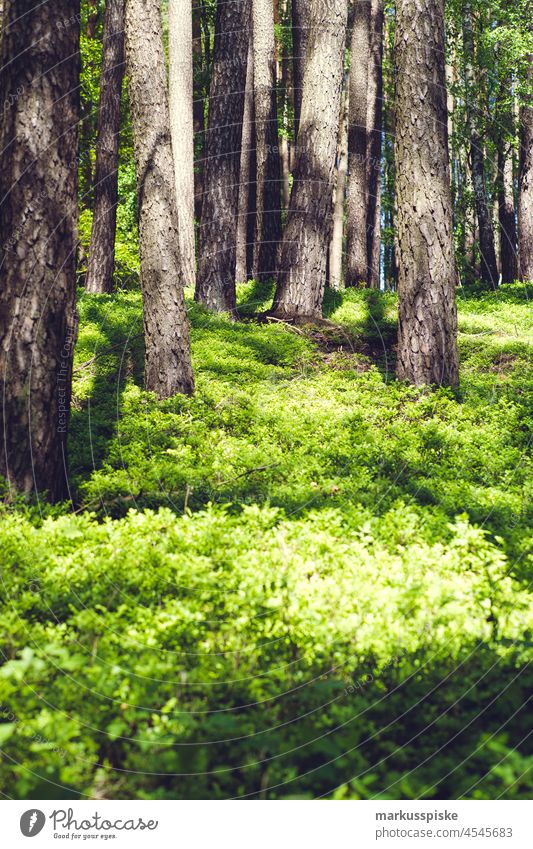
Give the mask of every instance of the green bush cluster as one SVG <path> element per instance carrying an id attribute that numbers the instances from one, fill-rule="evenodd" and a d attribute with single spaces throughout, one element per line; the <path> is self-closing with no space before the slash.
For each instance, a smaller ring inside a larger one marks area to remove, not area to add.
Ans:
<path id="1" fill-rule="evenodd" d="M 533 753 L 527 739 L 533 616 L 527 466 L 530 413 L 527 292 L 522 286 L 460 297 L 462 381 L 459 393 L 415 389 L 394 381 L 395 296 L 356 291 L 328 297 L 326 323 L 303 329 L 252 320 L 251 313 L 269 304 L 269 288 L 250 285 L 241 289 L 242 321 L 235 324 L 190 305 L 197 395 L 158 403 L 142 389 L 142 316 L 138 292 L 80 299 L 81 329 L 76 355 L 71 451 L 77 513 L 26 506 L 2 510 L 0 540 L 3 663 L 0 669 L 0 788 L 19 798 L 73 797 L 164 798 L 289 797 L 382 798 L 520 798 L 533 792 Z"/>

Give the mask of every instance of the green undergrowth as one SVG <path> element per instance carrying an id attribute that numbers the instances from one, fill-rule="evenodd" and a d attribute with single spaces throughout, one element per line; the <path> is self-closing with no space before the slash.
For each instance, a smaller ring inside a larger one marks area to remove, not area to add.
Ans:
<path id="1" fill-rule="evenodd" d="M 359 291 L 327 294 L 324 323 L 302 328 L 254 318 L 270 306 L 270 287 L 252 284 L 240 290 L 240 322 L 212 316 L 190 301 L 197 395 L 159 403 L 142 390 L 142 319 L 139 293 L 127 291 L 108 297 L 81 296 L 70 452 L 76 512 L 3 509 L 0 542 L 3 664 L 0 668 L 0 788 L 18 798 L 95 796 L 125 798 L 327 797 L 344 798 L 522 798 L 533 793 L 533 753 L 528 733 L 533 617 L 530 540 L 531 292 L 519 284 L 488 293 L 459 293 L 462 376 L 460 391 L 415 389 L 394 380 L 395 295 Z"/>

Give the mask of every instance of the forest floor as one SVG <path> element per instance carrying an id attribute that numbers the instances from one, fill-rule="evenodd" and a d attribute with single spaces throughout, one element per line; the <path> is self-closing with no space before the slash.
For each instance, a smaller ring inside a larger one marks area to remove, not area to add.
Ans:
<path id="1" fill-rule="evenodd" d="M 241 322 L 213 316 L 190 302 L 197 395 L 158 403 L 142 390 L 142 311 L 138 292 L 80 299 L 81 330 L 76 354 L 70 454 L 75 508 L 4 507 L 0 540 L 5 664 L 0 668 L 1 742 L 8 760 L 0 768 L 0 786 L 11 770 L 10 795 L 19 797 L 214 798 L 233 796 L 371 798 L 519 798 L 533 793 L 533 755 L 527 713 L 532 691 L 533 605 L 531 550 L 531 289 L 516 284 L 491 293 L 459 292 L 461 375 L 460 391 L 416 389 L 394 380 L 395 295 L 361 291 L 328 295 L 323 323 L 297 328 L 255 318 L 270 306 L 269 287 L 250 285 L 240 289 Z"/>

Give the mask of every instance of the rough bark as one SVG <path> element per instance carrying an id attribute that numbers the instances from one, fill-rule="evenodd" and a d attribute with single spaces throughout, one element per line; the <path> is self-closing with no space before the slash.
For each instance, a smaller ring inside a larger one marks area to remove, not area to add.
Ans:
<path id="1" fill-rule="evenodd" d="M 431 384 L 458 385 L 457 323 L 455 293 L 458 277 L 454 254 L 450 176 L 447 130 L 447 112 L 444 55 L 444 0 L 397 0 L 395 52 L 396 60 L 396 138 L 395 142 L 399 279 L 399 331 L 397 376 L 418 385 Z"/>
<path id="2" fill-rule="evenodd" d="M 339 290 L 343 288 L 343 244 L 345 205 L 346 183 L 348 164 L 348 132 L 349 98 L 347 88 L 344 87 L 341 99 L 341 112 L 337 158 L 336 183 L 334 194 L 333 217 L 333 224 L 329 258 L 329 285 L 332 289 Z"/>
<path id="3" fill-rule="evenodd" d="M 349 172 L 347 228 L 347 263 L 346 280 L 347 286 L 357 286 L 368 281 L 367 237 L 368 183 L 368 90 L 370 55 L 371 0 L 355 0 L 353 25 L 351 43 L 351 63 L 349 81 Z"/>
<path id="4" fill-rule="evenodd" d="M 274 13 L 272 0 L 252 0 L 253 46 L 254 68 L 253 72 L 256 151 L 256 224 L 254 244 L 253 277 L 257 280 L 271 279 L 275 273 L 277 253 L 281 234 L 281 197 L 279 141 L 278 134 L 276 80 L 276 55 L 274 25 Z"/>
<path id="5" fill-rule="evenodd" d="M 68 497 L 66 445 L 69 416 L 73 349 L 76 337 L 75 290 L 75 259 L 78 209 L 77 188 L 79 101 L 79 5 L 71 0 L 56 0 L 53 24 L 48 5 L 36 0 L 5 0 L 0 78 L 0 102 L 4 105 L 0 133 L 0 374 L 2 401 L 0 409 L 0 471 L 15 492 L 47 491 L 53 502 Z"/>
<path id="6" fill-rule="evenodd" d="M 519 223 L 519 254 L 520 276 L 522 280 L 533 281 L 533 97 L 530 92 L 520 111 L 520 163 L 518 213 Z M 533 90 L 533 54 L 529 57 L 528 80 L 529 85 Z"/>
<path id="7" fill-rule="evenodd" d="M 293 319 L 317 318 L 321 315 L 331 228 L 332 200 L 343 72 L 347 17 L 347 0 L 310 0 L 308 7 L 309 38 L 307 51 L 301 114 L 297 141 L 298 154 L 288 218 L 281 246 L 276 294 L 272 310 L 276 316 Z"/>
<path id="8" fill-rule="evenodd" d="M 87 292 L 101 294 L 112 292 L 115 261 L 116 210 L 118 195 L 119 139 L 121 114 L 121 90 L 124 71 L 124 0 L 107 0 L 104 19 L 102 66 L 99 112 L 99 130 L 96 149 L 96 162 L 93 219 L 86 284 Z"/>
<path id="9" fill-rule="evenodd" d="M 479 241 L 481 260 L 481 267 L 480 271 L 482 281 L 494 287 L 498 285 L 498 274 L 493 225 L 487 189 L 483 142 L 478 126 L 478 116 L 475 111 L 475 89 L 474 66 L 475 57 L 474 44 L 473 18 L 470 7 L 466 5 L 464 16 L 463 37 L 465 64 L 466 100 L 467 130 L 469 141 L 470 164 L 479 232 Z"/>
<path id="10" fill-rule="evenodd" d="M 234 313 L 236 306 L 235 274 L 236 258 L 236 241 L 238 214 L 238 191 L 248 45 L 250 34 L 250 0 L 218 0 L 212 79 L 211 83 L 206 152 L 205 187 L 200 234 L 199 263 L 195 298 L 213 311 Z"/>
<path id="11" fill-rule="evenodd" d="M 179 230 L 170 129 L 170 121 L 161 18 L 158 0 L 126 0 L 126 58 L 130 92 L 139 201 L 139 235 L 146 357 L 145 362 L 145 388 L 155 393 L 160 400 L 180 392 L 191 393 L 194 387 L 190 354 L 189 333 L 183 290 L 186 275 L 179 249 Z"/>
<path id="12" fill-rule="evenodd" d="M 241 152 L 238 205 L 238 220 L 236 242 L 236 280 L 238 284 L 246 282 L 248 278 L 248 273 L 251 269 L 248 261 L 249 255 L 248 235 L 250 228 L 249 214 L 253 214 L 250 209 L 253 153 L 252 149 L 254 136 L 254 101 L 253 78 L 253 46 L 250 40 L 247 62 L 247 69 L 245 89 L 245 100 L 242 130 Z"/>
<path id="13" fill-rule="evenodd" d="M 500 148 L 498 155 L 498 181 L 499 185 L 498 200 L 498 208 L 500 243 L 500 262 L 502 283 L 511 283 L 518 279 L 517 235 L 514 196 L 513 159 L 512 150 Z"/>
<path id="14" fill-rule="evenodd" d="M 179 242 L 185 276 L 185 286 L 194 286 L 196 277 L 194 203 L 194 135 L 193 112 L 193 52 L 192 9 L 191 0 L 169 0 L 169 97 L 170 121 L 179 225 Z"/>
<path id="15" fill-rule="evenodd" d="M 367 117 L 368 135 L 367 147 L 368 185 L 367 212 L 367 239 L 368 285 L 374 288 L 379 288 L 381 275 L 381 173 L 383 114 L 383 47 L 384 25 L 384 0 L 372 0 L 371 10 L 370 59 L 368 78 L 368 113 Z"/>

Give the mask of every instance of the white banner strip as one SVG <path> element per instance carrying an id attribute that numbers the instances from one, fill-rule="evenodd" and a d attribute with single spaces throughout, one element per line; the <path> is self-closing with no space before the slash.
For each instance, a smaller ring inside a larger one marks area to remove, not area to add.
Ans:
<path id="1" fill-rule="evenodd" d="M 15 847 L 47 847 L 68 844 L 126 847 L 185 847 L 189 849 L 311 849 L 386 847 L 409 847 L 413 849 L 434 849 L 450 847 L 501 847 L 505 849 L 532 849 L 533 801 L 382 802 L 378 801 L 244 801 L 240 804 L 229 801 L 42 801 L 5 801 L 1 803 L 2 823 L 1 843 L 8 849 Z"/>

